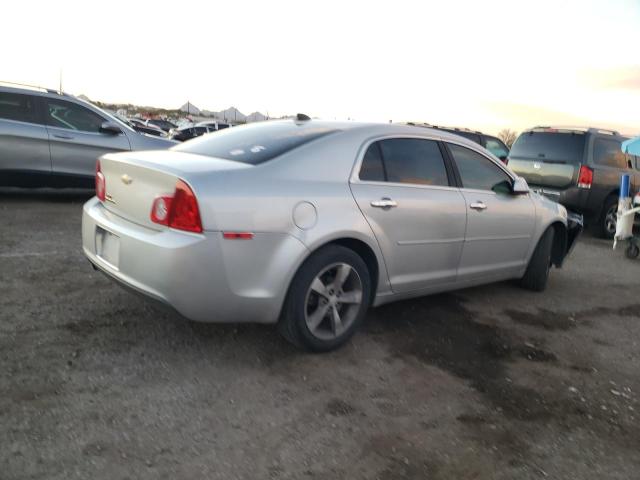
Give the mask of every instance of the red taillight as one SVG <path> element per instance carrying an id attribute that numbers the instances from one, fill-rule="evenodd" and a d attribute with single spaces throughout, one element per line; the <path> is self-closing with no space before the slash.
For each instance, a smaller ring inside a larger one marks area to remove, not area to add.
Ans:
<path id="1" fill-rule="evenodd" d="M 161 196 L 156 198 L 153 203 L 150 215 L 152 222 L 173 228 L 192 232 L 201 233 L 203 230 L 196 198 L 190 187 L 183 180 L 178 180 L 173 196 Z"/>
<path id="2" fill-rule="evenodd" d="M 590 189 L 593 182 L 593 170 L 587 166 L 581 165 L 579 172 L 578 180 L 577 184 L 578 188 Z"/>
<path id="3" fill-rule="evenodd" d="M 106 183 L 104 175 L 101 171 L 101 167 L 100 160 L 97 160 L 96 164 L 95 183 L 95 189 L 97 198 L 101 201 L 105 201 L 106 197 Z"/>

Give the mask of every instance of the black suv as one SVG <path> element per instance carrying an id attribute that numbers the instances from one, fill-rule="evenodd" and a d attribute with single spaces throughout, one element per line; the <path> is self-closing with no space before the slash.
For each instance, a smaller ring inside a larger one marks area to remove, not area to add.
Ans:
<path id="1" fill-rule="evenodd" d="M 407 122 L 408 125 L 428 127 L 452 133 L 466 138 L 482 146 L 506 164 L 509 151 L 509 149 L 502 140 L 493 136 L 485 134 L 479 131 L 474 131 L 465 128 L 447 127 L 432 125 L 425 123 Z"/>
<path id="2" fill-rule="evenodd" d="M 621 143 L 627 139 L 615 131 L 594 128 L 544 127 L 535 127 L 520 134 L 513 146 L 509 155 L 509 167 L 516 173 L 526 179 L 532 189 L 564 205 L 569 209 L 583 214 L 595 229 L 596 233 L 605 238 L 613 238 L 615 231 L 620 178 L 623 173 L 630 174 L 632 192 L 636 192 L 640 186 L 640 158 L 621 152 Z"/>

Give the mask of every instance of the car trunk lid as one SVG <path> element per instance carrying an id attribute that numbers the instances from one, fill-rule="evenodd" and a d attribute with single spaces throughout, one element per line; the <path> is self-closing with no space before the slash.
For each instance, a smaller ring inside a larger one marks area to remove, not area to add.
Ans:
<path id="1" fill-rule="evenodd" d="M 525 178 L 530 185 L 560 189 L 565 189 L 575 184 L 584 154 L 586 136 L 584 132 L 553 129 L 537 129 L 521 134 L 513 146 L 509 155 L 509 167 L 517 174 Z"/>
<path id="2" fill-rule="evenodd" d="M 100 160 L 100 167 L 105 179 L 106 191 L 105 208 L 116 215 L 143 226 L 158 230 L 168 228 L 151 221 L 151 211 L 154 200 L 160 196 L 173 194 L 179 179 L 187 182 L 199 175 L 253 167 L 242 163 L 183 152 L 167 151 L 150 151 L 148 152 L 131 152 L 103 155 Z"/>

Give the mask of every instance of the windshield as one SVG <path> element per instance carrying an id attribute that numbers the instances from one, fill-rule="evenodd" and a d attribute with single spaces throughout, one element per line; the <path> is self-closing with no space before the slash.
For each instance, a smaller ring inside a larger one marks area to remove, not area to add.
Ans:
<path id="1" fill-rule="evenodd" d="M 513 146 L 510 153 L 510 157 L 535 160 L 548 161 L 554 161 L 566 163 L 579 163 L 583 157 L 585 141 L 585 134 L 577 132 L 538 132 L 532 131 L 521 134 L 516 141 Z"/>
<path id="2" fill-rule="evenodd" d="M 337 131 L 336 129 L 315 126 L 312 122 L 297 124 L 291 121 L 265 122 L 258 124 L 226 129 L 213 135 L 207 135 L 175 147 L 174 150 L 221 158 L 251 164 L 259 164 L 272 159 L 308 142 Z"/>

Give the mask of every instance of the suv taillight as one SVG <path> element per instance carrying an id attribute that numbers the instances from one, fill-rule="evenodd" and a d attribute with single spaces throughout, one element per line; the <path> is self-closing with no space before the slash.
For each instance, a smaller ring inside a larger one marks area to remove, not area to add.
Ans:
<path id="1" fill-rule="evenodd" d="M 590 189 L 593 182 L 593 170 L 587 166 L 581 165 L 580 167 L 577 185 L 579 189 L 580 188 L 586 189 Z"/>
<path id="2" fill-rule="evenodd" d="M 104 175 L 101 170 L 101 164 L 99 159 L 96 163 L 95 184 L 95 189 L 97 198 L 101 201 L 105 201 L 106 197 L 106 183 Z"/>
<path id="3" fill-rule="evenodd" d="M 160 196 L 155 199 L 152 205 L 150 216 L 152 222 L 181 230 L 199 233 L 203 231 L 199 210 L 196 198 L 190 187 L 183 180 L 178 180 L 173 196 Z"/>

